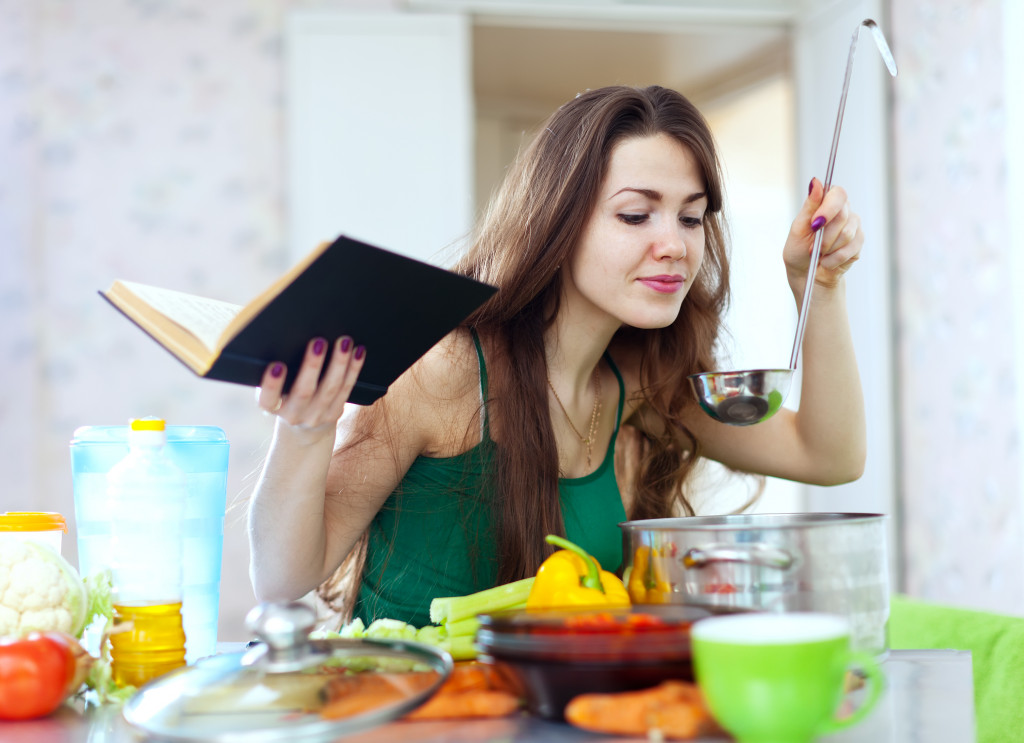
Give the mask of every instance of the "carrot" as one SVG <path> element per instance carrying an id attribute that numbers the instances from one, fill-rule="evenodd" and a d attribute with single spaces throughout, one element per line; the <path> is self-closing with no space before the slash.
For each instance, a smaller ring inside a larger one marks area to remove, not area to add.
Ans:
<path id="1" fill-rule="evenodd" d="M 438 691 L 438 694 L 451 694 L 471 690 L 484 690 L 492 688 L 490 670 L 486 665 L 474 662 L 456 663 L 452 673 Z"/>
<path id="2" fill-rule="evenodd" d="M 457 663 L 449 678 L 425 704 L 408 714 L 404 719 L 415 720 L 424 720 L 502 717 L 515 712 L 520 706 L 520 693 L 500 665 L 470 661 Z"/>
<path id="3" fill-rule="evenodd" d="M 427 702 L 405 718 L 414 720 L 500 717 L 510 714 L 519 708 L 521 695 L 504 668 L 494 664 L 474 662 L 458 662 L 450 676 Z M 407 673 L 369 673 L 337 676 L 329 681 L 326 690 L 326 703 L 320 712 L 323 718 L 338 719 L 361 714 L 396 703 L 430 687 L 439 678 L 435 672 L 411 672 Z"/>
<path id="4" fill-rule="evenodd" d="M 435 672 L 414 672 L 410 673 L 368 673 L 332 678 L 328 683 L 326 689 L 327 702 L 321 710 L 321 715 L 328 719 L 338 719 L 360 714 L 393 704 L 427 688 L 436 681 L 438 676 Z"/>
<path id="5" fill-rule="evenodd" d="M 565 719 L 575 726 L 595 732 L 634 736 L 646 736 L 656 731 L 667 739 L 686 740 L 706 735 L 721 734 L 721 730 L 710 714 L 696 685 L 679 681 L 666 681 L 658 686 L 639 691 L 604 694 L 583 694 L 572 699 L 565 709 Z"/>
<path id="6" fill-rule="evenodd" d="M 519 698 L 504 691 L 473 689 L 449 694 L 438 693 L 429 699 L 425 704 L 406 715 L 405 720 L 429 720 L 503 717 L 513 713 L 521 707 Z"/>

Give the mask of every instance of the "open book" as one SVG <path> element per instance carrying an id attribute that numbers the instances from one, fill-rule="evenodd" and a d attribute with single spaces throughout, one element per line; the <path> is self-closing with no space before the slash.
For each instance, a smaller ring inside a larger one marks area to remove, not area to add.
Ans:
<path id="1" fill-rule="evenodd" d="M 119 280 L 101 295 L 199 376 L 258 387 L 268 364 L 282 360 L 288 367 L 285 389 L 290 387 L 310 340 L 320 336 L 331 342 L 345 334 L 367 349 L 366 362 L 349 401 L 367 405 L 385 394 L 389 385 L 421 356 L 496 292 L 496 288 L 431 265 L 342 236 L 332 243 L 323 243 L 248 304 L 241 306 L 167 289 Z"/>

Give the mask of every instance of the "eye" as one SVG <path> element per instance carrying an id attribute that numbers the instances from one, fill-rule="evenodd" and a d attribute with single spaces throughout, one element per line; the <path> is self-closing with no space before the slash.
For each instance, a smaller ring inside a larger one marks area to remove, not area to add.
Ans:
<path id="1" fill-rule="evenodd" d="M 621 221 L 629 225 L 639 225 L 648 220 L 648 214 L 629 214 L 621 213 L 617 215 Z"/>
<path id="2" fill-rule="evenodd" d="M 679 220 L 686 228 L 697 228 L 703 226 L 703 216 L 699 217 L 680 216 Z"/>

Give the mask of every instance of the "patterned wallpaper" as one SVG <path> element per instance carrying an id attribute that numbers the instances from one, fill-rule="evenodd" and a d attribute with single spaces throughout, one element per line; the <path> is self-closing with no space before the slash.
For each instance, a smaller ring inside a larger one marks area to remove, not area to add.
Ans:
<path id="1" fill-rule="evenodd" d="M 287 9 L 304 5 L 381 8 L 386 2 L 138 0 L 0 0 L 0 386 L 0 469 L 4 474 L 0 510 L 57 510 L 73 516 L 68 442 L 76 426 L 119 423 L 140 415 L 162 415 L 172 423 L 220 425 L 232 445 L 222 593 L 222 640 L 243 637 L 241 619 L 253 600 L 247 573 L 244 503 L 268 441 L 270 423 L 255 410 L 251 390 L 197 379 L 95 295 L 115 278 L 129 278 L 244 303 L 286 267 L 284 178 L 282 33 Z M 1018 560 L 1022 534 L 1013 459 L 1020 456 L 1019 437 L 994 391 L 1018 394 L 1005 386 L 1012 358 L 1002 335 L 1007 315 L 1007 207 L 1000 197 L 1003 174 L 999 40 L 1000 0 L 933 4 L 927 0 L 894 0 L 891 37 L 902 68 L 895 96 L 895 141 L 904 512 L 910 592 L 950 602 L 1015 611 L 1024 605 Z M 74 538 L 65 541 L 65 555 L 74 560 Z"/>
<path id="2" fill-rule="evenodd" d="M 4 472 L 0 510 L 55 510 L 74 517 L 68 443 L 77 426 L 126 423 L 132 416 L 161 415 L 170 423 L 221 426 L 231 441 L 230 473 L 223 576 L 221 625 L 226 639 L 242 639 L 241 618 L 254 601 L 248 579 L 243 504 L 269 439 L 270 422 L 257 412 L 250 389 L 198 379 L 112 309 L 95 293 L 116 278 L 131 279 L 242 303 L 257 294 L 286 267 L 283 120 L 282 29 L 289 2 L 230 0 L 213 3 L 182 0 L 0 0 L 0 375 L 0 471 Z M 76 561 L 73 529 L 64 554 Z"/>
<path id="3" fill-rule="evenodd" d="M 1020 569 L 1022 521 L 1018 463 L 1024 439 L 1013 414 L 1015 397 L 1024 393 L 1014 388 L 1008 203 L 1006 198 L 1005 95 L 1002 51 L 1002 3 L 998 0 L 934 3 L 927 0 L 895 0 L 891 5 L 896 54 L 900 64 L 894 104 L 894 125 L 900 410 L 902 430 L 902 488 L 907 590 L 913 594 L 949 603 L 1024 614 L 1024 583 Z"/>

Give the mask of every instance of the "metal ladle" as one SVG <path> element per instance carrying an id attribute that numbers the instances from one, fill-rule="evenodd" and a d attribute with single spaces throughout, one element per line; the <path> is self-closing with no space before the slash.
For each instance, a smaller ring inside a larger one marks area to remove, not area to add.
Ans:
<path id="1" fill-rule="evenodd" d="M 805 329 L 824 230 L 820 228 L 815 237 L 790 362 L 789 369 L 760 369 L 692 374 L 688 377 L 702 409 L 710 416 L 721 422 L 733 425 L 750 425 L 769 419 L 781 407 L 789 391 L 796 368 Z M 865 26 L 869 29 L 890 75 L 896 76 L 897 70 L 891 51 L 881 30 L 872 19 L 865 19 L 856 28 L 852 37 L 832 143 L 824 183 L 826 194 L 831 186 L 836 154 L 851 76 L 855 51 L 860 29 Z"/>

